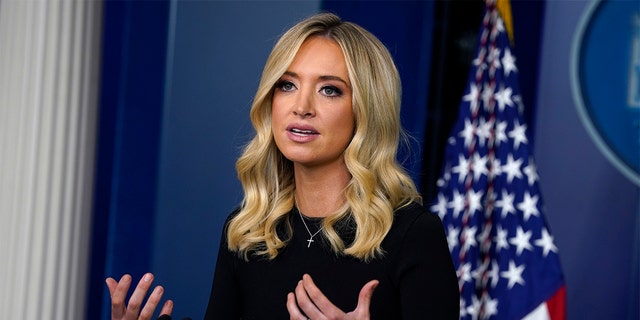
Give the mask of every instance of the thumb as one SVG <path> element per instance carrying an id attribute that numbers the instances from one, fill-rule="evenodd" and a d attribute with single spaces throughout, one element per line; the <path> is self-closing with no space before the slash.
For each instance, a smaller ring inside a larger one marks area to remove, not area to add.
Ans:
<path id="1" fill-rule="evenodd" d="M 361 290 L 359 294 L 358 300 L 358 304 L 356 309 L 358 314 L 364 314 L 369 315 L 369 311 L 371 299 L 374 291 L 379 284 L 379 280 L 371 280 L 364 285 Z"/>

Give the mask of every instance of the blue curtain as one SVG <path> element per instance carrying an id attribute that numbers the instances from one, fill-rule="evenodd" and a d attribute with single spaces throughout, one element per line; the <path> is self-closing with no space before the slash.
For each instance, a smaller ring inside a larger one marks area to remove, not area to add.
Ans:
<path id="1" fill-rule="evenodd" d="M 108 276 L 117 278 L 129 272 L 136 280 L 149 270 L 154 218 L 158 151 L 163 101 L 167 30 L 169 6 L 168 1 L 104 1 L 102 65 L 95 185 L 90 265 L 87 319 L 110 319 L 109 296 L 104 280 Z"/>

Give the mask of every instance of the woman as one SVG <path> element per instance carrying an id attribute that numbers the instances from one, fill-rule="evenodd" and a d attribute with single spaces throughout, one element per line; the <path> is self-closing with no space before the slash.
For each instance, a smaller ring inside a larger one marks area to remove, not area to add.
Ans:
<path id="1" fill-rule="evenodd" d="M 401 87 L 398 73 L 389 53 L 382 43 L 369 32 L 332 14 L 318 14 L 296 24 L 281 37 L 267 60 L 251 111 L 251 117 L 256 133 L 235 165 L 245 193 L 241 206 L 229 216 L 223 234 L 206 319 L 458 319 L 459 295 L 456 276 L 440 220 L 420 206 L 421 199 L 412 181 L 395 159 L 401 131 L 399 116 Z M 135 314 L 137 310 L 128 311 L 119 295 L 117 302 L 114 293 L 128 290 L 129 278 L 125 289 L 112 279 L 107 282 L 118 312 Z M 151 284 L 143 280 L 134 293 L 136 307 Z M 163 293 L 154 291 L 145 307 L 153 311 Z M 160 313 L 170 314 L 172 302 L 167 302 Z"/>

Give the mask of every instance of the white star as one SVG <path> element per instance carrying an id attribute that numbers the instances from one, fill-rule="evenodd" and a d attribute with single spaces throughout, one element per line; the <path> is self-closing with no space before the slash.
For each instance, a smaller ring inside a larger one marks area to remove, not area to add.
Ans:
<path id="1" fill-rule="evenodd" d="M 524 249 L 530 250 L 534 249 L 533 248 L 530 243 L 530 239 L 532 235 L 531 231 L 524 232 L 522 228 L 522 227 L 519 226 L 516 231 L 516 236 L 512 238 L 509 239 L 509 243 L 517 247 L 516 252 L 518 256 L 521 255 L 521 254 Z"/>
<path id="2" fill-rule="evenodd" d="M 503 229 L 501 226 L 498 226 L 496 237 L 495 239 L 496 243 L 496 251 L 499 252 L 503 249 L 508 249 L 509 245 L 507 239 L 508 234 L 508 230 Z"/>
<path id="3" fill-rule="evenodd" d="M 484 307 L 482 317 L 484 319 L 489 319 L 493 316 L 497 315 L 498 313 L 498 299 L 491 299 L 491 297 L 487 295 L 485 299 Z"/>
<path id="4" fill-rule="evenodd" d="M 481 190 L 477 192 L 475 190 L 471 189 L 467 194 L 469 202 L 469 213 L 473 215 L 474 214 L 476 210 L 481 210 L 483 206 L 482 205 L 481 200 L 484 193 L 482 190 Z"/>
<path id="5" fill-rule="evenodd" d="M 486 175 L 488 174 L 488 170 L 487 166 L 488 158 L 485 156 L 481 156 L 477 153 L 474 153 L 473 160 L 473 170 L 474 180 L 478 181 L 483 174 Z"/>
<path id="6" fill-rule="evenodd" d="M 558 248 L 554 245 L 553 240 L 553 238 L 549 233 L 546 228 L 542 229 L 541 238 L 533 242 L 539 247 L 543 248 L 543 255 L 546 257 L 551 250 L 551 252 L 555 252 L 557 253 Z"/>
<path id="7" fill-rule="evenodd" d="M 458 165 L 453 168 L 451 172 L 459 174 L 458 175 L 458 183 L 462 183 L 465 179 L 468 173 L 469 173 L 469 169 L 470 161 L 466 159 L 463 155 L 459 155 L 458 164 Z"/>
<path id="8" fill-rule="evenodd" d="M 464 129 L 459 133 L 459 136 L 464 138 L 464 146 L 467 147 L 470 145 L 473 140 L 474 134 L 474 127 L 470 121 L 469 119 L 465 119 Z"/>
<path id="9" fill-rule="evenodd" d="M 473 246 L 477 246 L 475 235 L 477 231 L 477 227 L 473 226 L 474 227 L 469 227 L 463 230 L 462 233 L 463 245 L 462 243 L 463 249 L 464 253 L 465 252 L 470 248 Z"/>
<path id="10" fill-rule="evenodd" d="M 491 168 L 488 175 L 489 179 L 492 179 L 502 174 L 502 167 L 499 159 L 498 158 L 494 158 L 490 161 L 491 165 Z"/>
<path id="11" fill-rule="evenodd" d="M 522 178 L 522 174 L 520 168 L 522 163 L 522 159 L 514 160 L 513 155 L 509 154 L 507 158 L 507 162 L 506 164 L 502 166 L 502 172 L 506 173 L 507 175 L 507 182 L 510 183 L 512 182 L 514 177 L 519 179 Z"/>
<path id="12" fill-rule="evenodd" d="M 485 83 L 483 87 L 482 94 L 482 100 L 485 107 L 485 111 L 492 112 L 492 109 L 491 102 L 493 98 L 494 94 L 494 87 L 490 84 L 492 83 Z"/>
<path id="13" fill-rule="evenodd" d="M 492 267 L 490 273 L 489 271 L 489 276 L 491 279 L 491 284 L 492 288 L 495 288 L 499 280 L 499 267 L 498 263 L 494 260 L 493 262 L 492 260 Z"/>
<path id="14" fill-rule="evenodd" d="M 479 101 L 480 91 L 478 87 L 475 83 L 471 83 L 470 85 L 470 89 L 469 93 L 464 96 L 463 97 L 463 101 L 466 101 L 470 103 L 470 110 L 472 114 L 478 109 L 478 105 Z"/>
<path id="15" fill-rule="evenodd" d="M 460 319 L 464 319 L 464 318 L 467 314 L 466 308 L 466 304 L 464 299 L 461 295 L 460 302 Z"/>
<path id="16" fill-rule="evenodd" d="M 507 77 L 512 71 L 515 73 L 518 71 L 515 63 L 516 59 L 511 53 L 509 48 L 505 48 L 504 54 L 502 60 L 502 64 L 504 68 L 504 72 Z"/>
<path id="17" fill-rule="evenodd" d="M 472 267 L 470 263 L 464 263 L 460 268 L 458 278 L 464 283 L 469 282 L 472 280 L 471 271 Z"/>
<path id="18" fill-rule="evenodd" d="M 527 127 L 526 124 L 520 125 L 519 121 L 516 119 L 515 121 L 513 130 L 509 132 L 508 136 L 513 139 L 514 139 L 514 145 L 515 149 L 518 149 L 521 142 L 522 143 L 527 144 L 528 140 L 526 136 L 526 131 Z"/>
<path id="19" fill-rule="evenodd" d="M 496 30 L 499 32 L 497 33 L 505 32 L 505 29 L 503 21 L 499 16 L 496 20 L 495 24 Z"/>
<path id="20" fill-rule="evenodd" d="M 447 236 L 447 240 L 450 253 L 457 245 L 458 247 L 458 243 L 459 229 L 456 228 L 452 226 L 449 226 L 448 229 Z"/>
<path id="21" fill-rule="evenodd" d="M 459 214 L 463 209 L 464 211 L 464 196 L 460 194 L 457 190 L 454 190 L 453 199 L 448 203 L 447 207 L 453 209 L 452 213 L 454 218 L 458 218 Z"/>
<path id="22" fill-rule="evenodd" d="M 509 263 L 509 267 L 508 271 L 504 271 L 500 273 L 501 277 L 508 279 L 508 288 L 511 289 L 517 283 L 523 286 L 525 282 L 522 277 L 522 273 L 525 269 L 525 265 L 516 266 L 514 261 L 512 259 Z"/>
<path id="23" fill-rule="evenodd" d="M 477 299 L 476 295 L 472 296 L 472 305 L 468 306 L 466 311 L 467 315 L 471 316 L 471 319 L 478 319 L 479 314 L 481 309 L 481 302 Z"/>
<path id="24" fill-rule="evenodd" d="M 528 182 L 529 185 L 533 185 L 539 178 L 538 174 L 537 173 L 537 169 L 534 162 L 533 158 L 530 158 L 527 167 L 524 168 L 523 172 L 526 174 Z"/>
<path id="25" fill-rule="evenodd" d="M 507 122 L 505 121 L 501 121 L 503 122 L 499 122 L 496 126 L 495 137 L 495 144 L 498 145 L 502 142 L 504 142 L 508 141 L 508 139 L 506 134 Z"/>
<path id="26" fill-rule="evenodd" d="M 444 195 L 440 192 L 439 194 L 438 192 L 438 202 L 435 204 L 431 206 L 432 213 L 433 212 L 437 213 L 441 220 L 443 220 L 447 212 L 447 200 Z"/>
<path id="27" fill-rule="evenodd" d="M 478 138 L 479 145 L 483 147 L 490 136 L 492 127 L 493 127 L 493 121 L 487 121 L 483 118 L 481 118 L 478 127 L 476 131 L 476 135 Z"/>
<path id="28" fill-rule="evenodd" d="M 501 49 L 497 46 L 490 49 L 488 60 L 494 69 L 500 69 L 501 67 L 500 60 L 499 58 L 501 53 Z"/>
<path id="29" fill-rule="evenodd" d="M 507 88 L 501 88 L 494 96 L 500 110 L 500 111 L 504 111 L 506 105 L 507 106 L 513 106 L 513 102 L 511 98 L 512 93 L 512 89 L 509 87 L 505 87 Z"/>
<path id="30" fill-rule="evenodd" d="M 538 196 L 538 195 L 531 196 L 531 195 L 528 191 L 524 196 L 524 197 L 523 201 L 518 204 L 517 208 L 523 212 L 524 216 L 524 221 L 526 222 L 532 215 L 537 216 L 539 216 L 539 212 L 537 208 Z"/>
<path id="31" fill-rule="evenodd" d="M 502 190 L 502 193 L 501 200 L 496 201 L 496 207 L 500 207 L 501 209 L 501 216 L 504 218 L 507 214 L 511 213 L 515 213 L 515 208 L 513 204 L 515 197 L 515 195 L 507 192 L 506 190 Z"/>

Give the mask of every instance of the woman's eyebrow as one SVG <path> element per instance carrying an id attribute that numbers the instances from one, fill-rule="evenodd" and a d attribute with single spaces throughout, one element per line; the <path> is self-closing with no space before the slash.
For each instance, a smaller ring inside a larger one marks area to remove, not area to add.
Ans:
<path id="1" fill-rule="evenodd" d="M 350 87 L 348 83 L 343 79 L 341 77 L 332 75 L 323 75 L 318 77 L 318 79 L 325 81 L 329 80 L 333 80 L 338 81 L 343 83 L 347 86 Z M 296 78 L 300 78 L 298 74 L 292 71 L 285 71 L 283 75 L 291 76 L 292 77 Z"/>

